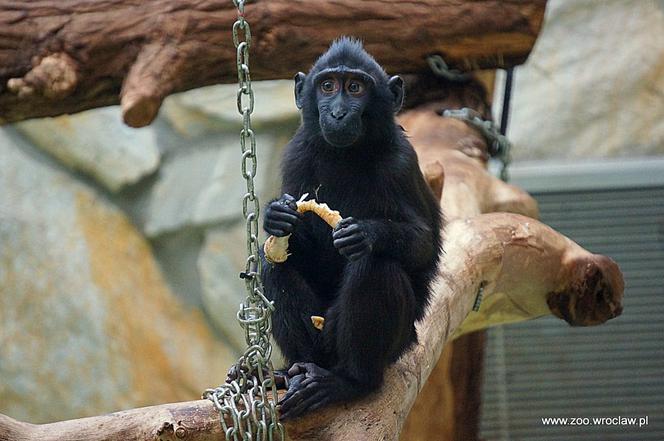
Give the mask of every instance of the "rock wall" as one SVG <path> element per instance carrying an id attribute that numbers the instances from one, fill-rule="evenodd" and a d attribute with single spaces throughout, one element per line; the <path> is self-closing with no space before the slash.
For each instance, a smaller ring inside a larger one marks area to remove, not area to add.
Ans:
<path id="1" fill-rule="evenodd" d="M 235 86 L 220 86 L 169 97 L 158 120 L 149 128 L 137 130 L 122 126 L 118 108 L 107 108 L 59 118 L 28 121 L 0 129 L 0 354 L 0 413 L 36 423 L 96 414 L 137 406 L 198 398 L 204 388 L 221 383 L 228 368 L 244 348 L 244 336 L 234 316 L 246 293 L 238 274 L 244 267 L 246 250 L 241 205 L 245 184 L 240 173 L 240 149 L 238 139 L 241 119 L 235 109 Z M 256 85 L 257 109 L 254 119 L 258 135 L 259 165 L 257 192 L 263 203 L 278 191 L 278 163 L 281 150 L 300 121 L 292 99 L 291 81 Z"/>
<path id="2" fill-rule="evenodd" d="M 626 156 L 664 155 L 664 0 L 549 0 L 543 30 L 526 64 L 516 69 L 510 123 L 508 134 L 514 143 L 514 160 L 569 159 Z M 497 90 L 496 97 L 502 96 L 502 90 Z"/>

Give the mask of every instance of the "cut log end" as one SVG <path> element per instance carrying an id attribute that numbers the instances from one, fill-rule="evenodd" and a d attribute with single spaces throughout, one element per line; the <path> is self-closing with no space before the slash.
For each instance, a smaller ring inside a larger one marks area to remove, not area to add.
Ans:
<path id="1" fill-rule="evenodd" d="M 121 103 L 123 120 L 128 126 L 136 128 L 144 127 L 150 124 L 157 116 L 162 102 L 160 97 L 140 95 L 135 95 L 127 94 L 122 97 Z"/>
<path id="2" fill-rule="evenodd" d="M 622 313 L 622 301 L 624 289 L 624 281 L 619 267 L 612 259 L 601 255 L 593 254 L 572 259 L 571 264 L 571 274 L 568 285 L 562 289 L 548 294 L 547 303 L 553 315 L 557 316 L 573 326 L 589 326 L 598 325 L 618 316 Z"/>
<path id="3" fill-rule="evenodd" d="M 187 52 L 184 48 L 179 49 L 175 44 L 166 44 L 161 41 L 156 41 L 147 44 L 141 48 L 123 83 L 121 95 L 121 103 L 123 119 L 127 125 L 137 128 L 147 126 L 156 118 L 163 100 L 168 95 L 176 88 L 185 67 L 185 60 L 187 60 Z"/>

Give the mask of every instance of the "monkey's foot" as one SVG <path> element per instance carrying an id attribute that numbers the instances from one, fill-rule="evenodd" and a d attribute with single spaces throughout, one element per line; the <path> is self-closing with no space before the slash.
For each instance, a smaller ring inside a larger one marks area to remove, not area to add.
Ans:
<path id="1" fill-rule="evenodd" d="M 280 416 L 281 420 L 296 418 L 308 412 L 324 407 L 333 403 L 353 398 L 357 393 L 357 389 L 346 380 L 331 372 L 313 363 L 295 363 L 288 371 L 288 391 L 280 401 Z"/>

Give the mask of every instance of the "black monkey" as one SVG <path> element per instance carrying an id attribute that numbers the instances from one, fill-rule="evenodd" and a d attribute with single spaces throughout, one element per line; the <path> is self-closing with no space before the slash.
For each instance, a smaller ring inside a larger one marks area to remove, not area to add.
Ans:
<path id="1" fill-rule="evenodd" d="M 399 76 L 389 77 L 356 39 L 340 38 L 320 57 L 308 74 L 298 73 L 295 77 L 295 97 L 302 114 L 302 124 L 285 150 L 282 167 L 282 197 L 268 204 L 264 222 L 265 232 L 277 236 L 291 234 L 288 260 L 280 265 L 264 262 L 262 274 L 266 295 L 276 306 L 273 318 L 273 336 L 292 366 L 285 372 L 290 386 L 281 403 L 282 418 L 292 418 L 334 402 L 350 400 L 376 389 L 382 382 L 384 369 L 417 341 L 414 322 L 422 318 L 430 295 L 430 283 L 434 277 L 441 248 L 440 230 L 442 221 L 437 202 L 420 172 L 415 152 L 394 117 L 403 101 L 403 83 Z M 297 213 L 294 197 L 307 193 L 346 216 L 334 230 L 312 213 Z M 311 317 L 315 315 L 326 318 L 321 332 L 312 326 Z"/>

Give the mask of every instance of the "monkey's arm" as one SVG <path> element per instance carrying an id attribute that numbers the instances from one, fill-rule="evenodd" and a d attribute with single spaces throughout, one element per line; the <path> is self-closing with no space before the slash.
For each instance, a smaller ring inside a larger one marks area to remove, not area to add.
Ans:
<path id="1" fill-rule="evenodd" d="M 381 219 L 371 219 L 359 220 L 352 218 L 346 218 L 339 222 L 333 233 L 333 243 L 340 253 L 350 260 L 355 260 L 367 255 L 384 256 L 397 260 L 407 269 L 416 270 L 433 265 L 440 239 L 433 234 L 437 229 L 430 226 L 421 218 L 413 216 L 409 222 L 404 222 Z M 437 225 L 436 221 L 430 224 Z"/>
<path id="2" fill-rule="evenodd" d="M 371 219 L 359 221 L 365 226 L 365 230 L 372 244 L 372 252 L 376 255 L 384 255 L 399 261 L 407 268 L 416 269 L 430 264 L 434 258 L 437 252 L 436 248 L 438 241 L 432 228 L 422 219 L 416 217 L 408 222 L 403 222 L 379 219 Z"/>

